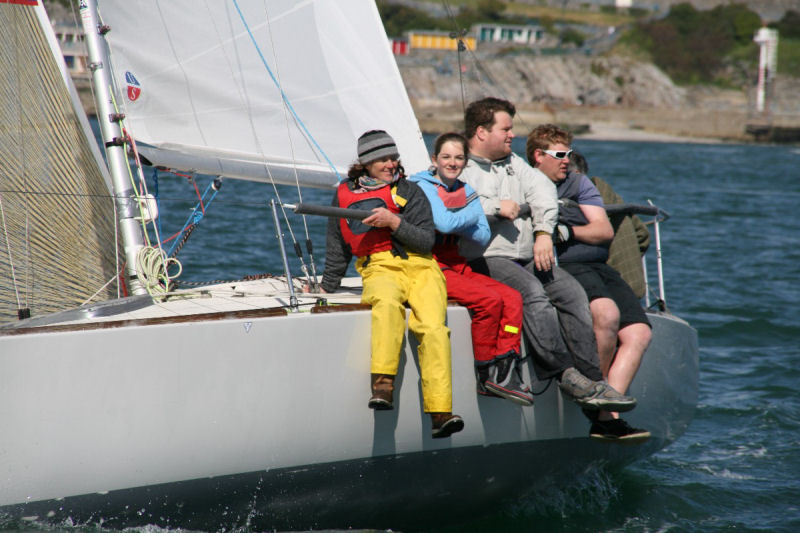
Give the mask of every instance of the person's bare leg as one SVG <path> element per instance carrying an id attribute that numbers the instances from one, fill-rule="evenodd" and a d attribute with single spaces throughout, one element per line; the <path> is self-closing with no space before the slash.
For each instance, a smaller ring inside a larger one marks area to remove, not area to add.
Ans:
<path id="1" fill-rule="evenodd" d="M 620 315 L 619 310 L 613 300 L 609 298 L 595 298 L 590 303 L 590 307 L 593 323 L 593 327 L 598 346 L 599 366 L 605 380 L 608 379 L 609 370 L 612 364 L 617 347 L 617 340 Z M 620 389 L 619 393 L 624 393 Z"/>
<path id="2" fill-rule="evenodd" d="M 621 393 L 625 394 L 637 372 L 641 363 L 643 355 L 651 339 L 651 329 L 647 324 L 635 323 L 626 326 L 619 330 L 618 336 L 619 340 L 619 345 L 608 371 L 604 371 L 604 377 L 612 387 Z M 604 413 L 600 413 L 600 419 L 619 418 L 619 413 Z"/>
<path id="3" fill-rule="evenodd" d="M 627 390 L 638 370 L 644 353 L 649 344 L 651 337 L 651 329 L 647 324 L 635 323 L 626 326 L 618 331 L 619 344 L 615 358 L 607 373 L 607 378 L 610 385 L 623 394 Z"/>

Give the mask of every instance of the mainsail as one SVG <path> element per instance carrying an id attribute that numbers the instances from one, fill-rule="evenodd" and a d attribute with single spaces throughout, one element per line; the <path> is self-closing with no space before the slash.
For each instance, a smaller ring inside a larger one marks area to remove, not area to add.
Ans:
<path id="1" fill-rule="evenodd" d="M 0 322 L 17 319 L 18 309 L 30 309 L 32 316 L 80 305 L 116 277 L 113 204 L 109 192 L 107 178 L 98 162 L 102 160 L 94 140 L 89 141 L 90 130 L 64 66 L 60 51 L 42 6 L 21 2 L 0 3 L 0 155 Z M 96 293 L 97 299 L 106 299 L 116 294 L 116 283 Z"/>
<path id="2" fill-rule="evenodd" d="M 120 84 L 126 118 L 143 154 L 154 164 L 211 174 L 261 181 L 295 184 L 295 168 L 301 185 L 332 186 L 356 157 L 356 138 L 367 129 L 385 129 L 395 138 L 407 171 L 418 171 L 428 166 L 427 152 L 373 0 L 258 0 L 208 1 L 176 0 L 171 2 L 107 0 L 102 3 L 101 18 L 112 29 L 108 34 L 116 83 Z"/>

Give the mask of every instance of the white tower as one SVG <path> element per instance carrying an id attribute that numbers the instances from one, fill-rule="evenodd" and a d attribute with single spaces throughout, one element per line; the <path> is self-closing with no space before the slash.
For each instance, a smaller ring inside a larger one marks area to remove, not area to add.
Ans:
<path id="1" fill-rule="evenodd" d="M 777 64 L 777 56 L 778 30 L 762 27 L 755 33 L 754 40 L 760 47 L 760 55 L 756 99 L 756 112 L 761 113 L 765 112 L 766 93 L 767 87 L 772 81 L 775 75 Z"/>

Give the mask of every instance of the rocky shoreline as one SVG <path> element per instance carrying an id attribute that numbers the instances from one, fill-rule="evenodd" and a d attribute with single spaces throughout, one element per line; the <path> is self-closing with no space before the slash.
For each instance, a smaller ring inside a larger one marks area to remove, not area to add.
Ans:
<path id="1" fill-rule="evenodd" d="M 753 136 L 746 133 L 743 126 L 746 117 L 742 113 L 713 111 L 699 114 L 695 111 L 676 114 L 674 110 L 655 110 L 584 108 L 579 109 L 545 110 L 520 107 L 515 123 L 516 135 L 524 135 L 536 125 L 547 122 L 558 124 L 574 132 L 576 138 L 603 140 L 660 142 L 690 142 L 694 143 L 753 142 Z M 435 134 L 447 131 L 460 131 L 463 127 L 463 120 L 460 108 L 424 108 L 414 106 L 421 130 L 425 133 Z"/>
<path id="2" fill-rule="evenodd" d="M 747 129 L 748 124 L 759 121 L 751 114 L 752 88 L 739 90 L 710 87 L 679 87 L 652 64 L 619 57 L 560 56 L 556 57 L 487 55 L 476 58 L 476 67 L 452 68 L 452 55 L 428 54 L 398 58 L 398 65 L 421 128 L 426 134 L 461 129 L 462 113 L 462 89 L 468 101 L 489 95 L 511 99 L 518 107 L 518 135 L 543 122 L 557 123 L 573 130 L 578 137 L 611 140 L 629 140 L 703 142 L 752 142 L 757 140 Z M 800 92 L 800 79 L 779 77 L 773 91 L 772 114 L 769 118 L 773 126 L 798 130 L 796 142 L 800 142 L 800 102 L 793 96 Z"/>

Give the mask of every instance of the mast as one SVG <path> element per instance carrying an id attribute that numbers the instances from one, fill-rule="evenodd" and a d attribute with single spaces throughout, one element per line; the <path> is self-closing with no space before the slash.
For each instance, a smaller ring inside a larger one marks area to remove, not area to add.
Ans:
<path id="1" fill-rule="evenodd" d="M 119 123 L 120 117 L 112 106 L 112 85 L 108 52 L 103 36 L 109 29 L 99 25 L 96 0 L 80 0 L 80 13 L 87 46 L 98 119 L 106 151 L 126 263 L 126 273 L 129 280 L 129 289 L 132 294 L 147 294 L 146 288 L 139 281 L 136 268 L 138 252 L 144 247 L 144 239 L 140 224 L 136 218 L 139 211 L 138 203 L 135 198 L 133 188 L 128 178 L 128 162 L 124 147 L 122 132 Z"/>

